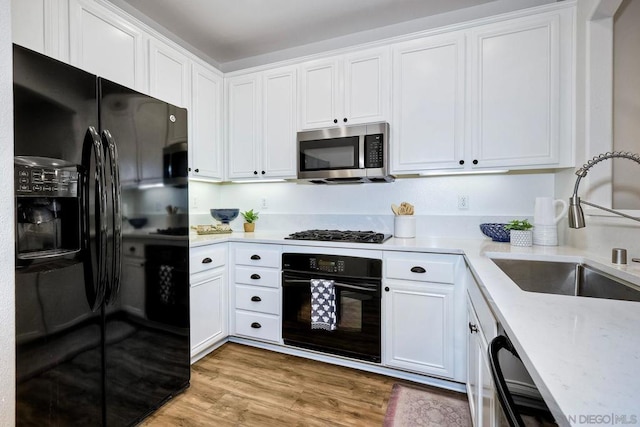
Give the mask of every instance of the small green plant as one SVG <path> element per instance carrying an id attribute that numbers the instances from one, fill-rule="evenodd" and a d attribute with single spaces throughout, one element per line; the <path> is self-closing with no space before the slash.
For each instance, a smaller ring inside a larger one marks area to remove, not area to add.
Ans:
<path id="1" fill-rule="evenodd" d="M 522 220 L 513 220 L 504 226 L 505 229 L 510 230 L 530 230 L 534 226 L 526 219 Z"/>
<path id="2" fill-rule="evenodd" d="M 246 211 L 241 213 L 246 223 L 252 223 L 259 219 L 259 215 L 258 217 L 259 212 L 254 212 L 253 209 Z"/>

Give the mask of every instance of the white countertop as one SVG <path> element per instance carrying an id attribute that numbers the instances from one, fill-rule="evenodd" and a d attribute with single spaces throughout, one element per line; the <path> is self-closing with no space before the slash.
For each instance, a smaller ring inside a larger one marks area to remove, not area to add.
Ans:
<path id="1" fill-rule="evenodd" d="M 190 236 L 191 247 L 220 242 L 230 241 L 379 250 L 392 251 L 413 251 L 464 254 L 492 309 L 512 341 L 532 377 L 560 425 L 603 424 L 623 424 L 622 419 L 614 417 L 626 417 L 627 423 L 640 423 L 640 302 L 631 302 L 526 292 L 522 290 L 491 261 L 489 257 L 584 262 L 600 270 L 640 285 L 640 263 L 631 263 L 625 266 L 612 265 L 610 260 L 567 247 L 513 247 L 507 243 L 494 243 L 487 239 L 452 239 L 440 238 L 390 239 L 382 245 L 286 240 L 283 233 L 234 233 L 225 235 L 199 236 L 194 234 Z"/>

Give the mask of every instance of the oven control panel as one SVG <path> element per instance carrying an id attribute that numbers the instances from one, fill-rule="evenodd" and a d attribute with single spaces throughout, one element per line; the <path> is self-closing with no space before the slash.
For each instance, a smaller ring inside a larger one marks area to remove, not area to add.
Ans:
<path id="1" fill-rule="evenodd" d="M 365 279 L 380 279 L 382 276 L 382 260 L 376 259 L 340 255 L 318 254 L 288 253 L 284 253 L 282 257 L 282 267 L 284 271 L 293 271 L 301 273 L 326 273 L 329 275 L 354 277 Z"/>
<path id="2" fill-rule="evenodd" d="M 309 267 L 312 271 L 316 271 L 334 273 L 345 273 L 345 260 L 325 259 L 318 257 L 311 257 L 309 260 Z"/>

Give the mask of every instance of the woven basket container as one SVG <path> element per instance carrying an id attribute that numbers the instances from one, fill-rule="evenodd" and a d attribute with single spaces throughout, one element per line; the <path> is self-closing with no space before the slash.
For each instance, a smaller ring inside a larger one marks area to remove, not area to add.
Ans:
<path id="1" fill-rule="evenodd" d="M 488 237 L 492 238 L 493 241 L 500 242 L 510 242 L 510 235 L 509 231 L 504 228 L 506 224 L 500 223 L 484 223 L 479 226 L 483 234 Z"/>

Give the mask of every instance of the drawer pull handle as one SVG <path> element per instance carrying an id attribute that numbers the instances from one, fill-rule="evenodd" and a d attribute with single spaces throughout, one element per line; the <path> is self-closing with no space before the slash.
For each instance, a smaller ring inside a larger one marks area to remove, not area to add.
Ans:
<path id="1" fill-rule="evenodd" d="M 258 296 L 253 296 L 252 298 L 251 296 L 251 301 L 256 302 L 260 302 L 261 300 L 262 299 Z"/>
<path id="2" fill-rule="evenodd" d="M 259 274 L 255 274 L 255 273 L 250 276 L 251 279 L 257 280 L 261 279 L 261 276 Z"/>
<path id="3" fill-rule="evenodd" d="M 478 332 L 478 328 L 477 325 L 473 324 L 470 322 L 469 321 L 468 326 L 471 334 L 472 333 L 476 333 Z"/>
<path id="4" fill-rule="evenodd" d="M 262 258 L 259 255 L 255 254 L 251 256 L 250 259 L 253 260 L 259 260 Z"/>
<path id="5" fill-rule="evenodd" d="M 203 259 L 202 262 L 204 264 L 212 263 L 212 259 L 209 257 L 207 257 Z"/>
<path id="6" fill-rule="evenodd" d="M 257 329 L 261 328 L 261 324 L 257 322 L 253 322 L 251 325 L 252 328 Z"/>
<path id="7" fill-rule="evenodd" d="M 426 271 L 423 267 L 417 266 L 413 266 L 410 271 L 414 273 L 426 273 Z"/>

